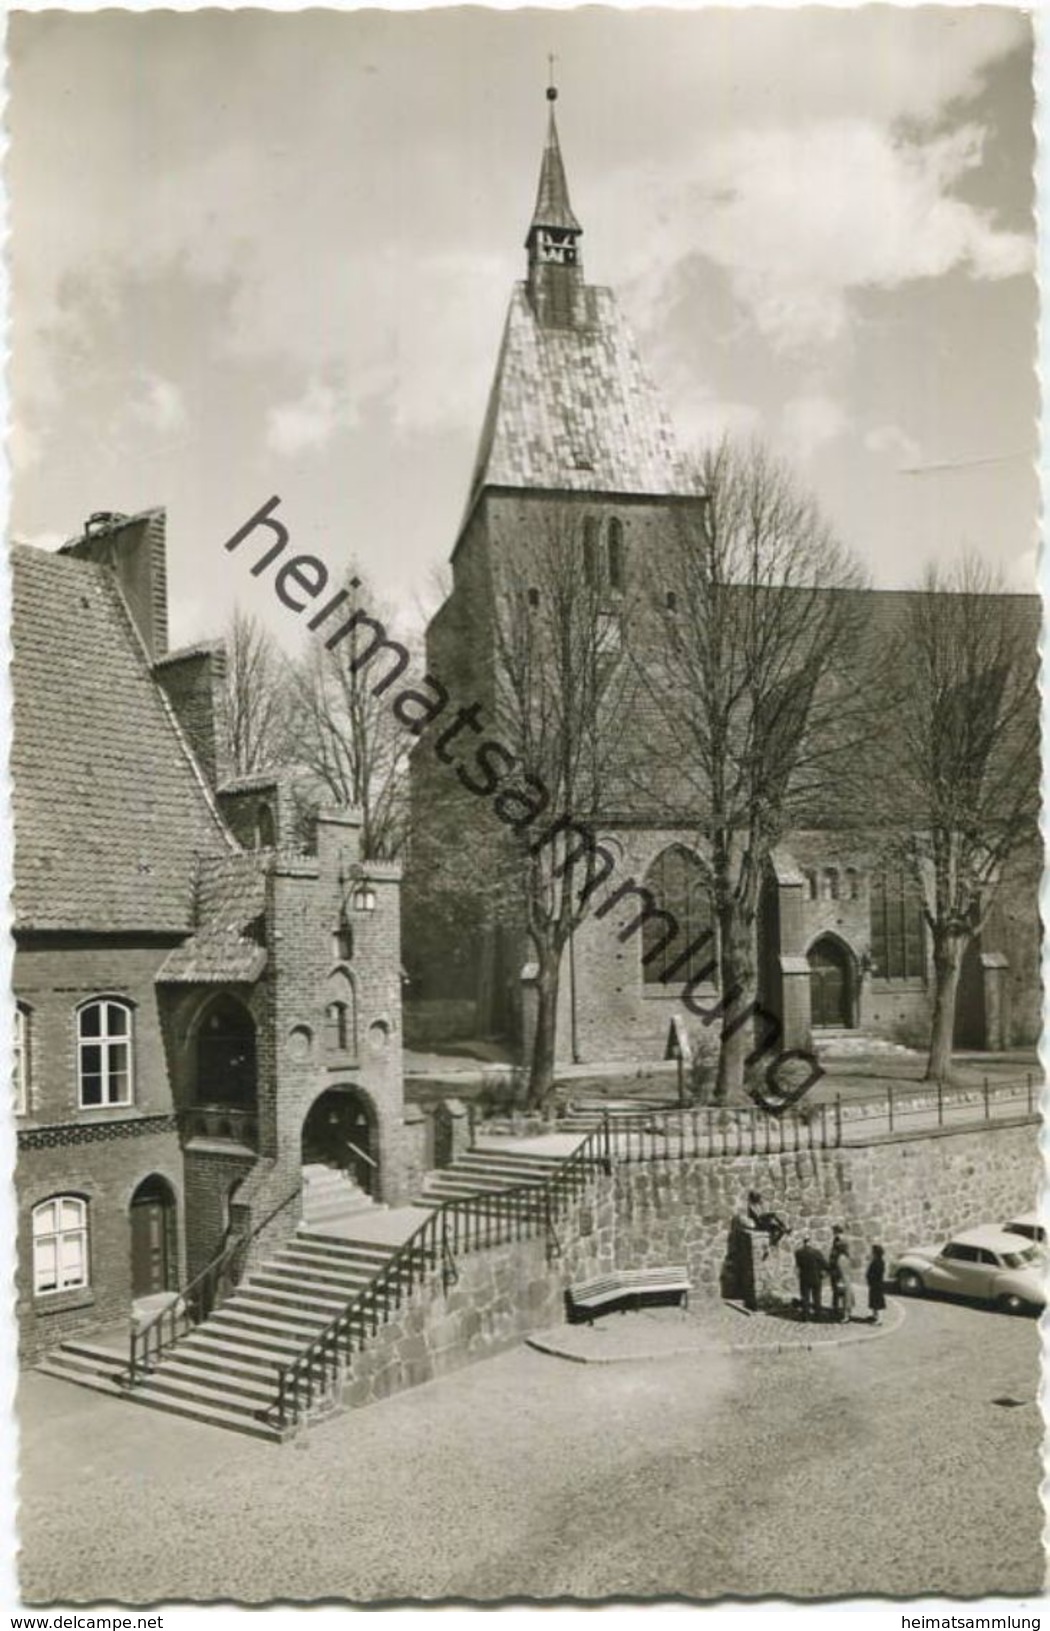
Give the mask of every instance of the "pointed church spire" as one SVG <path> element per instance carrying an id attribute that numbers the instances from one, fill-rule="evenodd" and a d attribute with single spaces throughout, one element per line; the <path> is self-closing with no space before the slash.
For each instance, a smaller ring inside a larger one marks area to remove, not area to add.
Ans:
<path id="1" fill-rule="evenodd" d="M 537 230 L 547 229 L 579 235 L 583 232 L 571 208 L 558 135 L 554 107 L 558 94 L 556 87 L 551 83 L 546 93 L 549 104 L 548 134 L 542 160 L 536 203 L 529 235 L 530 239 Z"/>
<path id="2" fill-rule="evenodd" d="M 525 244 L 528 254 L 527 288 L 532 306 L 541 324 L 547 327 L 573 327 L 585 320 L 586 305 L 578 242 L 583 230 L 572 210 L 560 147 L 554 108 L 558 92 L 552 81 L 546 92 L 549 108 L 548 131 L 542 160 L 535 208 Z"/>

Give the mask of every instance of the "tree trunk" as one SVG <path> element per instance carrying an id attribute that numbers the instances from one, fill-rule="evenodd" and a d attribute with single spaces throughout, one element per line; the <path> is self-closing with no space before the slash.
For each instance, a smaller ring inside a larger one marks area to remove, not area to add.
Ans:
<path id="1" fill-rule="evenodd" d="M 750 1016 L 740 1025 L 740 1015 L 755 999 L 754 935 L 752 929 L 741 922 L 739 910 L 730 905 L 719 913 L 720 944 L 719 948 L 720 1002 L 718 1011 L 721 1016 L 718 1063 L 715 1086 L 715 1099 L 724 1103 L 733 1096 L 739 1099 L 743 1093 L 745 1060 L 753 1048 L 753 1023 Z"/>
<path id="2" fill-rule="evenodd" d="M 528 1091 L 529 1108 L 540 1109 L 552 1090 L 554 1080 L 561 953 L 548 949 L 540 954 L 537 982 L 537 1002 L 536 1025 L 531 1058 Z"/>
<path id="3" fill-rule="evenodd" d="M 934 950 L 935 984 L 935 997 L 929 1054 L 924 1079 L 928 1081 L 944 1082 L 949 1078 L 951 1068 L 955 1022 L 956 1000 L 964 943 L 963 939 L 957 936 L 949 936 Z"/>

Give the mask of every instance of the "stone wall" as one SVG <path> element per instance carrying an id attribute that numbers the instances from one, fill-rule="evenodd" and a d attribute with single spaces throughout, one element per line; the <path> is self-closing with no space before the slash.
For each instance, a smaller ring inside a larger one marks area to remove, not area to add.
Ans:
<path id="1" fill-rule="evenodd" d="M 550 1327 L 565 1319 L 565 1287 L 614 1266 L 615 1205 L 612 1179 L 602 1180 L 556 1224 L 563 1253 L 549 1261 L 544 1236 L 460 1258 L 457 1281 L 446 1291 L 437 1275 L 408 1299 L 365 1350 L 355 1354 L 342 1380 L 341 1399 L 349 1407 L 372 1403 L 392 1393 L 425 1382 L 505 1349 L 532 1331 Z"/>
<path id="2" fill-rule="evenodd" d="M 972 1223 L 1003 1220 L 1036 1204 L 1041 1170 L 1034 1124 L 1029 1121 L 964 1132 L 933 1132 L 919 1138 L 887 1137 L 862 1147 L 621 1165 L 612 1176 L 599 1178 L 585 1198 L 557 1224 L 563 1254 L 548 1263 L 543 1237 L 459 1259 L 459 1280 L 445 1292 L 436 1277 L 409 1299 L 366 1350 L 354 1356 L 341 1387 L 342 1403 L 356 1407 L 488 1356 L 564 1319 L 566 1286 L 608 1268 L 687 1263 L 696 1301 L 720 1296 L 729 1217 L 753 1188 L 791 1223 L 793 1232 L 760 1268 L 760 1279 L 793 1293 L 793 1248 L 804 1232 L 826 1249 L 834 1225 L 843 1224 L 857 1277 L 875 1240 L 883 1243 L 890 1258 L 908 1246 L 937 1239 Z"/>
<path id="3" fill-rule="evenodd" d="M 1036 1204 L 1041 1167 L 1032 1122 L 968 1131 L 931 1132 L 922 1137 L 890 1136 L 863 1146 L 680 1162 L 652 1162 L 619 1168 L 616 1180 L 616 1262 L 622 1266 L 687 1262 L 697 1295 L 719 1295 L 727 1219 L 752 1188 L 761 1193 L 767 1206 L 785 1216 L 794 1230 L 779 1250 L 790 1266 L 792 1248 L 805 1232 L 826 1249 L 834 1224 L 843 1224 L 855 1267 L 865 1261 L 872 1242 L 881 1242 L 890 1258 L 908 1246 L 937 1239 L 973 1223 L 1005 1220 L 1011 1212 L 1029 1210 Z"/>

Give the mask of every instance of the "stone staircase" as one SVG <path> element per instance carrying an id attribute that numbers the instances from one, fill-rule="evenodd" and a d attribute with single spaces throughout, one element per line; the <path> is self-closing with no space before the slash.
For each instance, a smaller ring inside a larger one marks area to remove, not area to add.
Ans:
<path id="1" fill-rule="evenodd" d="M 341 1232 L 351 1219 L 376 1208 L 377 1203 L 342 1171 L 323 1164 L 310 1164 L 303 1167 L 302 1223 L 306 1229 L 320 1233 Z"/>
<path id="2" fill-rule="evenodd" d="M 77 1339 L 70 1339 L 49 1352 L 35 1367 L 38 1372 L 104 1393 L 123 1397 L 126 1391 L 117 1380 L 126 1373 L 128 1362 L 127 1341 L 120 1349 Z"/>
<path id="3" fill-rule="evenodd" d="M 263 1416 L 277 1399 L 277 1367 L 294 1359 L 367 1287 L 397 1250 L 396 1239 L 363 1238 L 384 1231 L 370 1226 L 385 1219 L 400 1221 L 400 1214 L 381 1208 L 342 1174 L 304 1168 L 304 1220 L 290 1241 L 250 1272 L 219 1309 L 177 1342 L 133 1389 L 126 1386 L 127 1346 L 110 1349 L 78 1341 L 65 1342 L 36 1366 L 43 1373 L 127 1399 L 133 1403 L 266 1440 L 278 1441 L 282 1434 Z M 495 1193 L 523 1185 L 541 1185 L 567 1157 L 565 1147 L 549 1157 L 532 1150 L 482 1149 L 465 1152 L 451 1167 L 428 1174 L 423 1193 L 403 1214 L 405 1238 L 423 1221 L 424 1213 L 450 1198 Z"/>
<path id="4" fill-rule="evenodd" d="M 425 1177 L 423 1193 L 416 1199 L 415 1205 L 433 1207 L 448 1199 L 462 1198 L 481 1193 L 496 1193 L 525 1185 L 540 1185 L 555 1172 L 564 1159 L 564 1155 L 552 1156 L 489 1148 L 476 1148 L 461 1155 L 449 1167 L 433 1171 Z"/>

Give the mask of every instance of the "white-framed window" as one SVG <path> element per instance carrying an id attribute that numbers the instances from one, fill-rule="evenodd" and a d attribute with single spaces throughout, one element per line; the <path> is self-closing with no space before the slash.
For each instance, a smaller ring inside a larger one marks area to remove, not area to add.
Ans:
<path id="1" fill-rule="evenodd" d="M 29 1010 L 19 1003 L 15 1008 L 13 1032 L 13 1084 L 14 1112 L 17 1117 L 28 1113 L 30 1101 L 30 1021 Z"/>
<path id="2" fill-rule="evenodd" d="M 78 1093 L 81 1109 L 131 1104 L 133 1096 L 132 1057 L 132 1011 L 126 1003 L 105 997 L 88 1003 L 78 1011 Z"/>
<path id="3" fill-rule="evenodd" d="M 37 1205 L 32 1214 L 33 1281 L 34 1295 L 45 1295 L 86 1287 L 90 1284 L 87 1202 L 77 1196 L 56 1196 Z"/>

